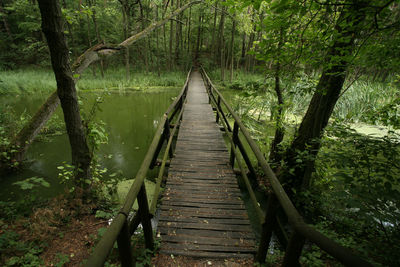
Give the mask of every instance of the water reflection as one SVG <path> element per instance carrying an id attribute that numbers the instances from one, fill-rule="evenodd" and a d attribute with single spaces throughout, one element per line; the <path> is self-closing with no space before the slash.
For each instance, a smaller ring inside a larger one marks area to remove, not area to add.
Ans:
<path id="1" fill-rule="evenodd" d="M 160 117 L 170 104 L 179 91 L 179 88 L 170 88 L 155 92 L 136 92 L 120 94 L 113 94 L 106 96 L 104 102 L 100 104 L 101 110 L 97 111 L 95 120 L 101 120 L 106 123 L 106 130 L 109 136 L 108 144 L 102 145 L 98 154 L 100 164 L 109 170 L 108 174 L 119 173 L 118 177 L 133 178 L 137 171 L 153 138 Z M 62 191 L 62 187 L 59 183 L 57 166 L 61 165 L 62 161 L 71 162 L 68 137 L 65 135 L 51 137 L 48 142 L 36 142 L 31 146 L 27 156 L 31 163 L 28 168 L 20 172 L 0 180 L 0 200 L 13 199 L 22 196 L 17 187 L 11 184 L 17 181 L 34 176 L 45 178 L 51 184 L 51 188 L 41 190 L 41 195 L 52 196 Z M 17 98 L 8 96 L 0 98 L 0 106 L 11 105 L 17 114 L 27 113 L 32 115 L 43 101 L 43 97 L 22 96 Z M 96 99 L 102 93 L 86 93 L 80 95 L 84 105 L 83 112 L 88 113 Z M 58 117 L 63 118 L 61 110 L 57 110 Z"/>

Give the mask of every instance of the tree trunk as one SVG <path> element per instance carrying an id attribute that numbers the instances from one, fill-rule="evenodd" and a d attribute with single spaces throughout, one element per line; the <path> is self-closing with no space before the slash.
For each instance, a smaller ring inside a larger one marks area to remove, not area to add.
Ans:
<path id="1" fill-rule="evenodd" d="M 169 48 L 169 70 L 171 71 L 174 64 L 173 63 L 173 56 L 172 52 L 173 46 L 173 20 L 171 20 L 170 23 L 170 31 Z M 173 6 L 173 0 L 171 0 L 171 6 Z"/>
<path id="2" fill-rule="evenodd" d="M 148 53 L 149 53 L 148 45 L 147 40 L 143 40 L 142 50 L 142 54 L 146 73 L 150 72 L 149 71 Z M 141 0 L 138 1 L 139 5 L 140 11 L 141 29 L 144 30 L 146 27 L 146 21 L 144 13 L 144 8 L 143 8 Z"/>
<path id="3" fill-rule="evenodd" d="M 196 48 L 195 57 L 197 61 L 199 57 L 200 46 L 201 40 L 200 42 L 201 36 L 202 20 L 202 13 L 200 10 L 199 14 L 199 18 L 197 32 L 197 34 Z"/>
<path id="4" fill-rule="evenodd" d="M 243 33 L 242 39 L 242 43 L 241 56 L 240 63 L 242 67 L 245 66 L 246 56 L 246 33 Z"/>
<path id="5" fill-rule="evenodd" d="M 157 63 L 157 67 L 156 65 L 158 77 L 160 77 L 161 73 L 159 72 L 161 71 L 160 68 L 161 63 L 160 62 L 160 56 L 159 39 L 159 30 L 157 27 L 156 34 L 156 52 L 155 52 Z M 158 18 L 158 15 L 159 9 L 158 5 L 156 5 L 155 12 L 155 19 L 157 22 Z"/>
<path id="6" fill-rule="evenodd" d="M 214 55 L 214 59 L 215 58 L 217 54 L 216 51 L 216 46 L 217 48 L 216 41 L 216 30 L 217 14 L 217 6 L 218 2 L 215 2 L 214 14 L 213 29 L 212 35 L 211 48 L 212 54 Z"/>
<path id="7" fill-rule="evenodd" d="M 13 39 L 12 35 L 7 18 L 7 14 L 5 13 L 3 8 L 3 4 L 2 0 L 0 0 L 0 14 L 2 14 L 2 16 L 1 16 L 3 21 L 4 27 L 10 40 L 12 41 Z"/>
<path id="8" fill-rule="evenodd" d="M 231 53 L 230 72 L 230 81 L 231 83 L 233 79 L 234 67 L 234 38 L 235 32 L 236 22 L 233 18 L 232 20 L 233 25 L 232 26 L 231 43 L 230 51 Z"/>
<path id="9" fill-rule="evenodd" d="M 96 16 L 96 10 L 94 9 L 92 14 L 92 18 L 94 25 L 96 34 L 97 42 L 98 43 L 102 43 L 104 44 L 103 40 L 101 38 L 100 32 L 98 26 Z M 104 64 L 103 59 L 100 59 L 100 70 L 102 78 L 104 78 Z M 91 1 L 89 1 L 90 6 L 91 5 Z"/>
<path id="10" fill-rule="evenodd" d="M 220 40 L 219 38 L 220 44 L 219 43 L 220 51 L 220 60 L 221 76 L 221 80 L 224 81 L 225 79 L 225 52 L 224 35 L 224 31 L 225 13 L 225 5 L 222 9 L 219 28 L 220 36 Z"/>
<path id="11" fill-rule="evenodd" d="M 179 14 L 177 17 L 176 28 L 176 30 L 175 35 L 176 33 L 175 42 L 175 59 L 174 61 L 178 66 L 180 62 L 180 49 L 181 29 L 181 17 Z M 176 2 L 176 7 L 179 8 L 180 6 L 180 1 L 178 0 Z"/>
<path id="12" fill-rule="evenodd" d="M 122 48 L 131 46 L 132 44 L 145 37 L 152 31 L 166 24 L 171 19 L 191 6 L 202 2 L 198 0 L 195 0 L 183 6 L 162 20 L 151 24 L 143 31 L 128 38 L 116 46 L 101 44 L 95 46 L 88 49 L 80 56 L 76 60 L 72 67 L 73 73 L 78 76 L 86 70 L 88 66 L 104 57 L 112 56 L 122 50 Z M 17 136 L 7 150 L 17 149 L 16 157 L 12 157 L 10 160 L 2 159 L 1 169 L 7 168 L 7 165 L 13 164 L 15 162 L 21 162 L 25 157 L 25 153 L 36 136 L 52 115 L 56 109 L 59 103 L 59 98 L 54 96 L 58 95 L 54 92 L 39 109 L 36 113 L 17 135 Z"/>
<path id="13" fill-rule="evenodd" d="M 189 57 L 190 53 L 190 42 L 191 26 L 191 7 L 189 10 L 188 22 L 187 33 L 187 54 Z"/>
<path id="14" fill-rule="evenodd" d="M 42 29 L 46 37 L 50 52 L 52 66 L 57 82 L 57 94 L 60 100 L 64 115 L 64 118 L 71 147 L 72 157 L 72 163 L 75 167 L 77 181 L 79 185 L 84 185 L 83 179 L 89 179 L 91 176 L 90 170 L 91 156 L 87 142 L 83 125 L 80 114 L 75 85 L 69 63 L 69 51 L 65 41 L 65 37 L 62 25 L 62 16 L 60 6 L 58 0 L 38 0 L 42 19 Z"/>
<path id="15" fill-rule="evenodd" d="M 336 24 L 335 31 L 335 39 L 332 45 L 328 50 L 326 59 L 320 79 L 307 111 L 291 145 L 285 153 L 285 171 L 280 175 L 283 182 L 287 183 L 290 188 L 294 189 L 298 192 L 309 187 L 311 175 L 314 170 L 315 159 L 320 147 L 320 139 L 331 115 L 340 94 L 346 75 L 346 71 L 349 65 L 348 58 L 354 50 L 354 41 L 362 29 L 362 25 L 365 18 L 366 8 L 368 1 L 362 1 L 352 1 L 351 4 L 344 6 Z M 303 164 L 298 164 L 299 156 L 298 151 L 308 156 L 301 158 Z M 295 171 L 290 174 L 290 169 Z"/>

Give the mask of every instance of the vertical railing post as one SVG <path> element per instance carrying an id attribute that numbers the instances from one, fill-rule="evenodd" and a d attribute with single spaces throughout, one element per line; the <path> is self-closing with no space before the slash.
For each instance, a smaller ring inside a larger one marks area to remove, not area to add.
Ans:
<path id="1" fill-rule="evenodd" d="M 221 99 L 219 95 L 218 94 L 217 103 L 217 107 L 216 107 L 220 112 L 221 110 L 221 106 L 220 105 Z M 216 120 L 217 124 L 219 121 L 219 114 L 217 111 Z"/>
<path id="2" fill-rule="evenodd" d="M 211 101 L 212 94 L 212 90 L 211 92 L 212 88 L 211 86 L 208 82 L 207 80 L 206 82 L 207 84 L 206 89 L 207 87 L 208 97 L 209 102 L 207 103 L 211 104 L 212 100 Z"/>
<path id="3" fill-rule="evenodd" d="M 305 238 L 295 230 L 292 235 L 287 246 L 284 258 L 282 265 L 283 267 L 296 266 L 301 266 L 299 263 L 299 259 L 305 242 Z"/>
<path id="4" fill-rule="evenodd" d="M 231 145 L 230 160 L 230 164 L 232 167 L 233 169 L 234 165 L 235 156 L 234 149 L 236 148 L 238 141 L 238 133 L 239 127 L 235 120 L 234 127 L 232 135 L 233 144 Z"/>
<path id="5" fill-rule="evenodd" d="M 260 241 L 258 251 L 256 255 L 256 261 L 260 263 L 264 263 L 265 261 L 268 250 L 272 235 L 273 230 L 276 222 L 276 218 L 275 218 L 278 205 L 278 201 L 276 197 L 272 192 L 270 196 L 269 196 L 267 205 L 266 209 L 265 220 L 262 226 L 261 238 Z"/>
<path id="6" fill-rule="evenodd" d="M 125 221 L 123 226 L 118 236 L 117 241 L 119 254 L 120 256 L 121 266 L 125 267 L 129 267 L 134 266 L 133 261 L 131 245 L 130 238 L 131 237 L 128 226 L 126 214 L 119 215 L 121 216 L 125 216 Z"/>
<path id="7" fill-rule="evenodd" d="M 151 224 L 151 220 L 149 210 L 148 204 L 145 187 L 145 184 L 143 183 L 137 197 L 139 208 L 139 212 L 141 219 L 145 240 L 145 245 L 147 249 L 153 250 L 154 248 L 154 243 L 153 232 Z"/>
<path id="8" fill-rule="evenodd" d="M 169 118 L 167 117 L 164 127 L 165 137 L 166 135 L 166 140 L 168 143 L 168 141 L 170 137 L 170 127 Z M 171 146 L 168 152 L 171 159 L 173 156 L 173 150 Z"/>

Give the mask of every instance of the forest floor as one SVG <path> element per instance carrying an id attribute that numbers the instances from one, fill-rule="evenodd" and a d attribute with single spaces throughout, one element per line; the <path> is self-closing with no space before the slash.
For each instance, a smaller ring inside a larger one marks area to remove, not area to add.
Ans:
<path id="1" fill-rule="evenodd" d="M 247 267 L 254 266 L 254 263 L 252 259 L 214 259 L 196 258 L 181 256 L 177 256 L 161 254 L 158 254 L 152 259 L 151 266 L 174 267 L 178 266 L 181 267 L 206 267 L 210 266 L 227 267 L 240 267 L 242 266 Z"/>
<path id="2" fill-rule="evenodd" d="M 92 211 L 97 207 L 93 202 L 84 202 L 78 198 L 69 199 L 63 196 L 59 196 L 51 200 L 41 207 L 34 208 L 28 217 L 19 217 L 12 221 L 0 221 L 0 241 L 3 239 L 8 241 L 8 244 L 1 244 L 8 248 L 3 251 L 0 257 L 0 265 L 9 266 L 24 266 L 27 264 L 30 266 L 80 266 L 84 260 L 88 258 L 98 237 L 99 229 L 108 226 L 108 220 L 96 218 Z"/>

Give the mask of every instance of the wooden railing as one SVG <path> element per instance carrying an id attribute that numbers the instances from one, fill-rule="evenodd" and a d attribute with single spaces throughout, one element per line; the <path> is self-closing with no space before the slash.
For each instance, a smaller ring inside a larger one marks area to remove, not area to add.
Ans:
<path id="1" fill-rule="evenodd" d="M 155 135 L 133 183 L 128 193 L 122 208 L 113 220 L 111 224 L 95 248 L 94 251 L 88 260 L 85 266 L 103 266 L 116 241 L 117 242 L 121 265 L 124 266 L 134 266 L 134 260 L 132 256 L 131 237 L 140 223 L 142 223 L 145 241 L 145 245 L 147 249 L 153 250 L 154 246 L 153 230 L 151 224 L 151 218 L 155 212 L 161 184 L 164 174 L 167 159 L 173 155 L 172 141 L 179 126 L 181 119 L 191 71 L 189 71 L 186 81 L 179 95 L 169 107 L 163 115 L 158 125 Z M 144 180 L 149 169 L 153 168 L 157 161 L 158 156 L 165 142 L 167 143 L 157 178 L 154 195 L 149 208 L 148 204 Z M 137 213 L 131 218 L 130 214 L 134 203 L 137 198 L 139 208 Z M 173 126 L 172 131 L 169 129 Z M 170 124 L 174 121 L 174 125 Z"/>
<path id="2" fill-rule="evenodd" d="M 340 245 L 336 242 L 330 239 L 305 223 L 302 217 L 296 209 L 264 157 L 256 143 L 251 137 L 248 131 L 237 114 L 232 109 L 221 94 L 212 83 L 202 66 L 201 71 L 209 96 L 209 100 L 216 112 L 216 121 L 221 122 L 231 143 L 230 162 L 233 168 L 236 158 L 236 163 L 240 169 L 242 176 L 261 225 L 262 229 L 256 260 L 262 264 L 265 260 L 274 229 L 279 229 L 279 225 L 280 221 L 277 215 L 277 211 L 280 207 L 287 217 L 290 226 L 292 230 L 291 236 L 287 242 L 285 254 L 282 266 L 298 266 L 302 250 L 306 240 L 308 240 L 312 242 L 342 263 L 347 266 L 372 266 L 370 263 L 353 254 L 351 250 Z M 244 146 L 244 141 L 248 144 L 258 163 L 269 182 L 273 193 L 270 194 L 265 211 L 263 211 L 259 205 L 249 180 L 247 173 L 256 178 L 255 170 Z M 222 105 L 232 117 L 234 121 L 233 128 L 230 124 L 223 110 Z M 241 158 L 246 163 L 247 171 L 243 164 Z M 240 137 L 239 132 L 244 137 Z"/>

